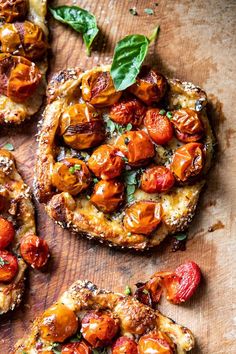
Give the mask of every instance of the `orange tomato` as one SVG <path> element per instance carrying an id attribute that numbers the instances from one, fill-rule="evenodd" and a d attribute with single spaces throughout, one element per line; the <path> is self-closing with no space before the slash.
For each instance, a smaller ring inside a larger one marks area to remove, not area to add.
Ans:
<path id="1" fill-rule="evenodd" d="M 13 241 L 15 234 L 15 230 L 13 225 L 12 222 L 0 217 L 0 250 L 5 248 Z"/>
<path id="2" fill-rule="evenodd" d="M 127 125 L 125 124 L 131 123 L 132 125 L 137 127 L 141 125 L 146 112 L 146 108 L 137 98 L 127 97 L 121 100 L 113 105 L 110 110 L 109 115 L 112 120 L 122 125 Z"/>
<path id="3" fill-rule="evenodd" d="M 202 123 L 200 118 L 198 112 L 188 108 L 184 108 L 186 109 L 182 109 L 174 111 L 173 116 L 171 121 L 174 126 L 176 137 L 181 141 L 186 143 L 189 142 L 194 142 L 200 140 L 202 137 L 204 132 Z"/>
<path id="4" fill-rule="evenodd" d="M 6 22 L 12 22 L 16 20 L 22 19 L 26 16 L 28 9 L 28 0 L 14 0 L 8 1 L 4 0 L 0 0 L 0 19 L 2 19 Z"/>
<path id="5" fill-rule="evenodd" d="M 141 177 L 141 189 L 146 192 L 149 193 L 158 193 L 165 192 L 171 189 L 175 183 L 175 179 L 171 171 L 167 168 L 163 166 L 156 166 L 149 168 L 145 171 L 144 172 Z"/>
<path id="6" fill-rule="evenodd" d="M 93 193 L 91 196 L 90 200 L 97 208 L 101 210 L 105 213 L 110 213 L 115 211 L 120 205 L 123 202 L 124 198 L 124 185 L 120 182 L 115 180 L 111 180 L 105 181 L 106 180 L 101 180 L 95 185 Z"/>
<path id="7" fill-rule="evenodd" d="M 90 354 L 92 353 L 91 348 L 84 342 L 86 341 L 78 341 L 80 342 L 71 343 L 63 345 L 62 349 L 61 354 Z"/>
<path id="8" fill-rule="evenodd" d="M 174 354 L 174 351 L 175 352 L 173 343 L 169 337 L 163 332 L 157 331 L 159 332 L 155 332 L 147 334 L 143 336 L 139 339 L 138 346 L 139 354 L 150 354 L 148 353 L 157 354 Z"/>
<path id="9" fill-rule="evenodd" d="M 111 179 L 120 176 L 124 166 L 124 162 L 121 156 L 118 155 L 118 149 L 115 147 L 111 145 L 102 145 L 96 149 L 90 157 L 88 161 L 88 166 L 89 168 L 96 176 L 105 180 Z"/>
<path id="10" fill-rule="evenodd" d="M 145 234 L 143 235 L 149 234 L 155 230 L 161 221 L 161 204 L 149 201 L 139 201 L 136 202 L 126 209 L 125 216 L 123 221 L 125 229 L 129 232 L 140 234 Z"/>
<path id="11" fill-rule="evenodd" d="M 129 131 L 119 137 L 117 141 L 116 140 L 116 145 L 123 155 L 128 159 L 128 163 L 133 166 L 138 166 L 143 165 L 149 162 L 151 158 L 153 158 L 155 154 L 154 146 L 149 137 L 144 131 Z"/>
<path id="12" fill-rule="evenodd" d="M 157 108 L 152 108 L 147 111 L 144 121 L 144 125 L 145 125 L 148 131 L 148 133 L 154 142 L 159 145 L 163 145 L 167 143 L 172 139 L 173 135 L 173 128 L 171 123 L 167 116 L 165 115 L 160 114 L 161 110 Z"/>
<path id="13" fill-rule="evenodd" d="M 49 257 L 49 249 L 48 245 L 46 241 L 33 234 L 29 234 L 25 236 L 24 236 L 20 244 L 20 251 L 23 259 L 34 268 L 38 269 L 43 267 L 46 264 Z"/>
<path id="14" fill-rule="evenodd" d="M 10 252 L 5 250 L 0 250 L 0 282 L 8 282 L 12 280 L 16 275 L 18 271 L 18 264 L 17 257 Z"/>
<path id="15" fill-rule="evenodd" d="M 170 167 L 173 173 L 178 180 L 184 182 L 193 177 L 199 175 L 203 168 L 204 160 L 204 148 L 203 144 L 199 143 L 188 143 L 175 150 Z"/>
<path id="16" fill-rule="evenodd" d="M 137 345 L 135 341 L 125 336 L 123 336 L 118 338 L 112 347 L 112 354 L 138 354 L 138 352 Z"/>

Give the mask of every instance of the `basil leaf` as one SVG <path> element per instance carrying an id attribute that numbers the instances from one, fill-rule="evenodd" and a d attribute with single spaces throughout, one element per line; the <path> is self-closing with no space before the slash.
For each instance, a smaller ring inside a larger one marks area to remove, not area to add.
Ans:
<path id="1" fill-rule="evenodd" d="M 127 284 L 124 291 L 125 296 L 126 295 L 131 295 L 132 294 L 132 290 L 131 289 Z"/>
<path id="2" fill-rule="evenodd" d="M 111 74 L 115 88 L 118 91 L 124 90 L 128 87 L 135 83 L 136 79 L 147 53 L 149 45 L 156 37 L 159 31 L 159 27 L 157 27 L 151 36 L 150 39 L 146 36 L 137 34 L 135 35 L 129 35 L 124 38 L 117 43 L 115 50 L 112 64 L 111 69 Z"/>
<path id="3" fill-rule="evenodd" d="M 86 50 L 88 55 L 90 55 L 90 48 L 94 39 L 99 31 L 97 25 L 95 16 L 86 10 L 76 6 L 60 6 L 56 8 L 48 8 L 55 19 L 72 27 L 76 32 L 82 33 L 84 42 L 86 46 Z"/>
<path id="4" fill-rule="evenodd" d="M 181 233 L 177 234 L 173 236 L 179 241 L 182 241 L 186 239 L 187 238 L 187 234 Z"/>

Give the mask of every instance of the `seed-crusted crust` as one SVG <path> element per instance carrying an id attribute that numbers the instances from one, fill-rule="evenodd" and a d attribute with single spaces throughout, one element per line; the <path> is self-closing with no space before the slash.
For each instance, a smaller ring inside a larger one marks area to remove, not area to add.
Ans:
<path id="1" fill-rule="evenodd" d="M 34 62 L 38 67 L 42 75 L 42 77 L 38 86 L 32 96 L 29 97 L 26 101 L 22 103 L 18 103 L 13 101 L 5 95 L 0 95 L 0 125 L 5 124 L 20 124 L 26 119 L 34 115 L 40 108 L 42 104 L 45 93 L 46 87 L 46 73 L 48 66 L 47 58 L 45 57 L 39 61 Z M 29 0 L 29 9 L 26 20 L 30 21 L 42 28 L 46 36 L 48 36 L 48 31 L 45 20 L 47 11 L 47 0 Z"/>
<path id="2" fill-rule="evenodd" d="M 160 313 L 158 310 L 154 310 L 147 306 L 141 303 L 132 296 L 127 296 L 102 289 L 98 289 L 96 285 L 87 280 L 78 280 L 59 298 L 58 303 L 62 303 L 75 312 L 79 318 L 83 317 L 86 311 L 98 309 L 101 310 L 109 310 L 119 321 L 121 331 L 121 335 L 133 336 L 137 339 L 142 335 L 149 332 L 159 330 L 165 332 L 172 339 L 176 346 L 176 353 L 183 354 L 191 350 L 194 346 L 194 337 L 190 330 L 182 326 L 177 324 L 173 321 Z M 18 342 L 15 347 L 14 354 L 21 354 L 25 351 L 28 353 L 36 353 L 37 342 L 41 344 L 41 350 L 51 350 L 53 343 L 48 341 L 43 340 L 40 336 L 40 329 L 41 316 L 34 321 L 31 331 L 29 334 Z"/>
<path id="3" fill-rule="evenodd" d="M 35 233 L 35 227 L 34 208 L 31 199 L 31 194 L 28 186 L 26 185 L 17 171 L 13 155 L 8 151 L 1 149 L 0 152 L 0 195 L 4 196 L 7 200 L 8 210 L 1 214 L 0 215 L 12 221 L 15 227 L 16 232 L 14 240 L 11 246 L 11 251 L 17 256 L 19 269 L 18 273 L 14 279 L 9 283 L 4 283 L 0 282 L 0 315 L 15 308 L 21 301 L 24 289 L 25 271 L 27 267 L 19 252 L 19 244 L 22 237 L 28 233 Z"/>
<path id="4" fill-rule="evenodd" d="M 56 136 L 61 114 L 66 107 L 81 100 L 81 83 L 84 73 L 79 69 L 72 69 L 62 71 L 55 75 L 49 85 L 47 95 L 48 103 L 44 112 L 39 133 L 39 144 L 37 154 L 35 181 L 35 195 L 40 202 L 45 203 L 46 210 L 51 218 L 62 227 L 66 228 L 92 239 L 107 243 L 111 246 L 141 250 L 156 246 L 168 235 L 186 229 L 193 218 L 200 193 L 205 182 L 204 177 L 210 167 L 213 150 L 213 136 L 206 112 L 207 97 L 204 91 L 190 83 L 168 79 L 169 90 L 165 98 L 167 108 L 173 109 L 179 106 L 191 108 L 201 112 L 201 117 L 204 125 L 205 133 L 206 161 L 203 176 L 192 184 L 174 187 L 168 193 L 156 194 L 148 194 L 137 188 L 134 196 L 136 200 L 152 200 L 161 202 L 163 209 L 162 223 L 155 232 L 147 236 L 135 234 L 129 235 L 125 232 L 122 222 L 123 214 L 109 219 L 83 196 L 73 197 L 65 192 L 56 192 L 51 180 L 51 175 L 56 156 Z M 164 160 L 166 151 L 161 145 L 157 147 L 159 159 L 162 154 Z M 170 148 L 174 151 L 178 143 L 175 138 Z M 109 70 L 109 67 L 92 68 L 93 71 L 100 70 Z"/>

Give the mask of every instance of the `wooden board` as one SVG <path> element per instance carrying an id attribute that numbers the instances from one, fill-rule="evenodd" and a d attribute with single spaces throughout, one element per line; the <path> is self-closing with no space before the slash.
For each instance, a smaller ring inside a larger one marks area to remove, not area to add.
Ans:
<path id="1" fill-rule="evenodd" d="M 9 354 L 13 344 L 29 329 L 32 319 L 49 305 L 76 279 L 89 279 L 102 287 L 122 291 L 127 283 L 131 285 L 148 278 L 151 274 L 159 269 L 171 269 L 188 259 L 194 260 L 201 266 L 204 276 L 204 280 L 198 292 L 190 302 L 183 306 L 175 306 L 163 301 L 160 307 L 165 314 L 192 329 L 197 339 L 197 348 L 192 352 L 208 354 L 228 354 L 236 352 L 236 330 L 233 326 L 233 278 L 235 274 L 235 255 L 236 249 L 233 240 L 235 233 L 236 188 L 235 183 L 236 165 L 234 139 L 236 134 L 235 117 L 235 72 L 236 4 L 234 0 L 159 1 L 156 7 L 154 1 L 146 0 L 99 0 L 68 1 L 62 0 L 52 4 L 76 4 L 91 11 L 96 15 L 101 31 L 91 57 L 87 57 L 80 35 L 53 20 L 49 21 L 52 38 L 52 54 L 50 76 L 54 72 L 67 67 L 79 66 L 85 68 L 90 68 L 99 63 L 110 63 L 115 43 L 127 34 L 138 33 L 149 35 L 158 23 L 162 27 L 157 46 L 151 47 L 147 61 L 151 64 L 156 64 L 163 73 L 172 76 L 198 84 L 207 91 L 210 101 L 210 110 L 219 144 L 215 164 L 209 176 L 207 189 L 202 196 L 196 217 L 189 231 L 190 239 L 185 252 L 172 253 L 170 243 L 166 242 L 157 250 L 152 253 L 137 254 L 113 250 L 70 234 L 54 224 L 47 216 L 43 207 L 36 203 L 38 227 L 38 233 L 47 240 L 51 248 L 52 258 L 47 270 L 43 273 L 30 270 L 24 300 L 20 308 L 0 318 L 0 354 Z M 0 130 L 0 145 L 10 141 L 14 146 L 19 168 L 26 181 L 32 187 L 35 155 L 37 145 L 36 138 L 38 116 L 16 129 Z M 221 228 L 213 232 L 208 232 L 209 226 L 222 223 Z M 154 8 L 155 15 L 145 15 L 144 8 Z M 135 6 L 139 16 L 132 16 L 128 10 Z"/>

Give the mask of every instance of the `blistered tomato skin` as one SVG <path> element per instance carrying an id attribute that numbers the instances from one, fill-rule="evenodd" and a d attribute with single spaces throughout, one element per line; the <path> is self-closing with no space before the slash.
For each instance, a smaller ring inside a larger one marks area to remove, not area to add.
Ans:
<path id="1" fill-rule="evenodd" d="M 150 105 L 155 102 L 159 102 L 163 97 L 166 91 L 167 86 L 167 82 L 164 76 L 160 74 L 155 70 L 151 69 L 147 66 L 143 66 L 136 80 L 136 83 L 127 89 L 141 100 L 148 105 Z"/>
<path id="2" fill-rule="evenodd" d="M 12 22 L 16 20 L 22 19 L 26 16 L 28 9 L 28 0 L 14 0 L 8 1 L 4 0 L 0 0 L 0 19 L 6 22 Z"/>
<path id="3" fill-rule="evenodd" d="M 122 125 L 126 125 L 130 122 L 133 126 L 137 127 L 141 125 L 145 116 L 146 111 L 146 107 L 136 98 L 132 98 L 128 97 L 121 100 L 117 103 L 112 106 L 109 113 L 110 118 L 117 123 Z"/>
<path id="4" fill-rule="evenodd" d="M 28 21 L 23 22 L 18 22 L 11 24 L 5 23 L 0 29 L 0 43 L 1 51 L 3 52 L 21 56 L 33 61 L 38 59 L 42 57 L 45 53 L 48 47 L 45 35 L 42 29 L 38 26 Z"/>
<path id="5" fill-rule="evenodd" d="M 173 128 L 171 122 L 167 117 L 168 116 L 160 114 L 160 109 L 156 108 L 152 108 L 147 111 L 144 121 L 144 124 L 148 131 L 148 133 L 151 138 L 155 143 L 159 145 L 163 145 L 169 142 L 173 137 Z"/>
<path id="6" fill-rule="evenodd" d="M 154 231 L 161 222 L 161 204 L 149 201 L 137 201 L 125 210 L 125 216 L 123 221 L 124 227 L 126 231 L 134 233 L 147 235 Z"/>
<path id="7" fill-rule="evenodd" d="M 90 200 L 92 204 L 94 204 L 97 208 L 105 213 L 109 213 L 113 212 L 120 206 L 124 199 L 124 185 L 120 182 L 115 180 L 111 180 L 105 181 L 106 180 L 102 180 L 95 184 L 93 193 L 91 196 Z"/>
<path id="8" fill-rule="evenodd" d="M 179 181 L 184 182 L 200 174 L 203 168 L 204 164 L 204 156 L 205 158 L 204 148 L 203 144 L 199 143 L 188 143 L 177 149 L 174 153 L 170 167 L 172 172 Z"/>
<path id="9" fill-rule="evenodd" d="M 155 166 L 150 168 L 149 168 L 145 171 L 144 172 L 141 177 L 141 189 L 147 193 L 157 193 L 166 192 L 170 190 L 173 186 L 175 182 L 175 180 L 174 176 L 171 171 L 167 168 L 163 166 Z"/>
<path id="10" fill-rule="evenodd" d="M 12 222 L 0 217 L 0 250 L 4 249 L 5 248 L 13 241 L 15 234 L 15 230 L 13 225 Z"/>
<path id="11" fill-rule="evenodd" d="M 138 352 L 137 345 L 135 341 L 125 336 L 123 336 L 118 338 L 112 347 L 112 354 L 138 354 Z"/>
<path id="12" fill-rule="evenodd" d="M 60 191 L 67 192 L 74 196 L 86 189 L 89 185 L 91 181 L 91 175 L 86 165 L 83 161 L 76 158 L 67 158 L 59 162 L 55 163 L 53 170 L 52 177 L 52 184 Z"/>
<path id="13" fill-rule="evenodd" d="M 144 165 L 148 163 L 150 159 L 154 157 L 155 153 L 154 145 L 146 132 L 139 130 L 141 131 L 130 131 L 120 136 L 116 142 L 117 147 L 128 161 L 128 164 L 135 167 Z"/>
<path id="14" fill-rule="evenodd" d="M 84 338 L 93 348 L 101 347 L 109 345 L 117 333 L 119 329 L 118 320 L 114 319 L 111 315 L 97 311 L 91 311 L 86 314 L 82 320 L 82 326 L 81 331 Z"/>
<path id="15" fill-rule="evenodd" d="M 118 155 L 118 149 L 115 147 L 111 145 L 102 145 L 96 149 L 90 157 L 88 161 L 88 166 L 90 170 L 94 173 L 96 177 L 101 178 L 105 180 L 112 179 L 119 176 L 121 174 L 125 164 L 124 161 L 121 156 Z"/>
<path id="16" fill-rule="evenodd" d="M 91 348 L 84 342 L 86 341 L 78 341 L 80 342 L 71 343 L 63 345 L 62 349 L 61 354 L 92 354 Z"/>
<path id="17" fill-rule="evenodd" d="M 20 244 L 20 251 L 23 259 L 34 268 L 39 269 L 43 267 L 46 264 L 49 257 L 49 249 L 48 245 L 45 240 L 42 239 L 35 235 L 31 234 L 24 236 Z"/>
<path id="18" fill-rule="evenodd" d="M 0 78 L 1 84 L 0 89 L 0 93 L 8 97 L 14 101 L 21 103 L 28 99 L 34 92 L 39 84 L 41 78 L 41 74 L 39 70 L 35 64 L 24 58 L 20 56 L 15 56 L 5 53 L 0 54 Z"/>
<path id="19" fill-rule="evenodd" d="M 115 89 L 110 73 L 107 71 L 96 71 L 94 70 L 84 75 L 82 79 L 82 96 L 84 100 L 92 105 L 100 107 L 108 106 L 112 105 L 118 101 L 121 96 L 122 92 L 117 92 Z"/>
<path id="20" fill-rule="evenodd" d="M 139 354 L 175 354 L 173 342 L 170 339 L 165 333 L 158 331 L 159 332 L 150 333 L 143 336 L 139 339 L 138 346 L 138 350 Z"/>
<path id="21" fill-rule="evenodd" d="M 85 149 L 89 148 L 94 147 L 102 143 L 105 138 L 105 130 L 103 121 L 100 115 L 93 106 L 83 103 L 79 103 L 68 107 L 62 115 L 60 121 L 60 125 L 59 134 L 63 137 L 65 144 L 75 149 Z"/>
<path id="22" fill-rule="evenodd" d="M 200 118 L 199 113 L 191 109 L 187 108 L 183 109 L 177 110 L 173 112 L 173 116 L 171 121 L 174 127 L 176 137 L 181 141 L 186 143 L 191 142 L 195 142 L 199 140 L 203 137 L 204 132 L 203 125 Z"/>
<path id="23" fill-rule="evenodd" d="M 12 280 L 16 275 L 18 271 L 18 262 L 16 256 L 15 257 L 12 253 L 5 250 L 0 250 L 0 282 L 8 282 Z"/>
<path id="24" fill-rule="evenodd" d="M 58 342 L 62 343 L 68 338 L 75 334 L 78 329 L 78 319 L 74 312 L 62 303 L 57 303 L 52 306 L 46 310 L 42 316 L 39 326 L 40 336 L 41 334 L 42 339 L 49 341 Z"/>

